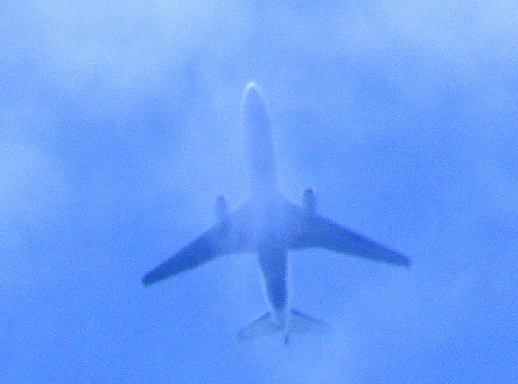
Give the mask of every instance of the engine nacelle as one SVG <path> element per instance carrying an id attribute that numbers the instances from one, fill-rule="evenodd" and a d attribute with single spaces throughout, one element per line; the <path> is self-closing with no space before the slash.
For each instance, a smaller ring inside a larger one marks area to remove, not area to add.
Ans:
<path id="1" fill-rule="evenodd" d="M 218 196 L 216 199 L 216 213 L 219 221 L 225 221 L 228 219 L 229 215 L 228 211 L 228 207 L 226 199 L 224 196 Z"/>
<path id="2" fill-rule="evenodd" d="M 314 193 L 312 189 L 309 188 L 304 191 L 302 204 L 304 210 L 307 215 L 312 216 L 315 214 L 316 210 L 316 198 Z"/>

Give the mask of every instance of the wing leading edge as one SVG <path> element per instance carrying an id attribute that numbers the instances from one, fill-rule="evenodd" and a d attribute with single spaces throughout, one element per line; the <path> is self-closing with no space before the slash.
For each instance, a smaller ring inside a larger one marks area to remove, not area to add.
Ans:
<path id="1" fill-rule="evenodd" d="M 305 212 L 304 209 L 286 201 L 286 213 L 288 224 L 288 249 L 325 248 L 340 253 L 366 258 L 371 260 L 385 262 L 398 265 L 406 266 L 410 266 L 411 262 L 409 258 L 401 253 L 390 249 L 371 240 L 357 233 L 339 225 L 324 217 L 316 214 L 310 215 Z"/>
<path id="2" fill-rule="evenodd" d="M 320 215 L 308 215 L 302 208 L 285 200 L 284 204 L 285 212 L 286 244 L 287 248 L 292 250 L 314 248 L 322 248 L 349 255 L 404 266 L 410 266 L 411 262 L 409 258 L 401 253 L 379 244 Z M 141 281 L 147 286 L 197 267 L 221 256 L 229 254 L 255 251 L 253 236 L 251 229 L 251 203 L 245 203 L 225 220 L 215 225 L 171 257 L 146 274 Z"/>
<path id="3" fill-rule="evenodd" d="M 252 239 L 249 222 L 250 214 L 250 204 L 245 203 L 233 213 L 227 219 L 213 226 L 174 255 L 146 274 L 142 279 L 142 283 L 147 286 L 176 275 L 204 264 L 221 256 L 234 253 L 247 252 L 252 251 Z"/>

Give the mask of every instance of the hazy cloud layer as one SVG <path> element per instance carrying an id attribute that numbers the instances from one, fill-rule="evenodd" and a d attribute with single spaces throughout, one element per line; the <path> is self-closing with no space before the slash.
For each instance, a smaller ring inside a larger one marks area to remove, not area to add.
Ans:
<path id="1" fill-rule="evenodd" d="M 518 131 L 518 23 L 516 2 L 456 2 L 445 4 L 394 2 L 268 3 L 252 2 L 133 2 L 7 1 L 0 16 L 0 211 L 2 330 L 1 379 L 14 382 L 73 381 L 242 382 L 510 382 L 516 379 L 517 255 Z M 334 337 L 294 337 L 289 349 L 277 337 L 237 346 L 236 330 L 266 310 L 254 257 L 234 255 L 149 289 L 141 288 L 141 275 L 215 222 L 214 197 L 224 192 L 233 208 L 246 199 L 248 188 L 239 112 L 243 88 L 253 78 L 263 87 L 272 121 L 281 189 L 293 201 L 307 185 L 317 190 L 319 212 L 408 254 L 415 262 L 409 271 L 316 251 L 292 254 L 293 306 L 332 323 L 336 330 Z"/>

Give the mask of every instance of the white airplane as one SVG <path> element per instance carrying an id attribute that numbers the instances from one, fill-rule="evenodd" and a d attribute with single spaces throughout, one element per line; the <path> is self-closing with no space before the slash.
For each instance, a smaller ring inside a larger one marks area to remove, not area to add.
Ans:
<path id="1" fill-rule="evenodd" d="M 410 266 L 410 259 L 398 252 L 385 247 L 329 220 L 317 214 L 315 197 L 311 189 L 304 190 L 302 206 L 296 205 L 286 200 L 279 192 L 275 168 L 270 123 L 262 97 L 257 85 L 251 81 L 245 88 L 243 100 L 243 123 L 247 136 L 247 149 L 250 184 L 250 199 L 232 212 L 228 211 L 226 200 L 220 196 L 215 200 L 219 222 L 167 260 L 145 275 L 141 281 L 147 286 L 191 269 L 227 254 L 253 252 L 257 254 L 266 294 L 270 310 L 240 331 L 237 336 L 239 342 L 281 332 L 287 345 L 290 333 L 329 333 L 331 329 L 329 325 L 291 308 L 288 293 L 288 250 L 297 250 L 313 248 L 324 248 L 340 253 L 405 266 Z"/>

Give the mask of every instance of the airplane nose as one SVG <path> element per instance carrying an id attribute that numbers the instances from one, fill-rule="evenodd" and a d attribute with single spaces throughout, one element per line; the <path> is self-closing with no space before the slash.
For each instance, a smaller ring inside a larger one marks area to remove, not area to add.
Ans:
<path id="1" fill-rule="evenodd" d="M 247 93 L 252 90 L 253 90 L 257 91 L 258 87 L 256 83 L 254 81 L 250 81 L 247 85 L 245 89 L 245 93 Z"/>
<path id="2" fill-rule="evenodd" d="M 264 106 L 262 98 L 260 94 L 259 88 L 255 82 L 249 82 L 245 88 L 243 104 L 244 104 L 245 111 L 249 113 L 253 111 L 256 111 L 264 109 Z"/>
<path id="3" fill-rule="evenodd" d="M 246 127 L 248 127 L 248 132 L 254 134 L 259 133 L 264 134 L 269 133 L 269 122 L 264 101 L 261 93 L 256 83 L 250 82 L 245 89 L 242 106 L 243 108 L 243 121 Z"/>

